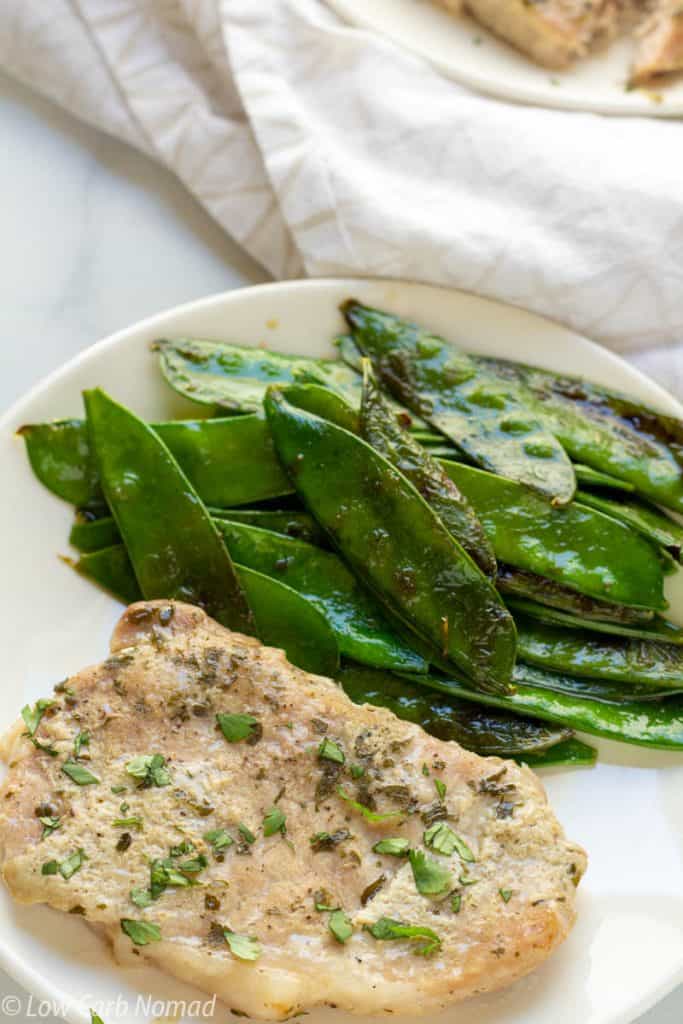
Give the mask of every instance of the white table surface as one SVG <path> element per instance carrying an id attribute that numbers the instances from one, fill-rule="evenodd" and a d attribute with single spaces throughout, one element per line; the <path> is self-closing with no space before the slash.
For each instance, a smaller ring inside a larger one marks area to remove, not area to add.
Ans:
<path id="1" fill-rule="evenodd" d="M 264 272 L 233 244 L 171 175 L 123 145 L 85 127 L 0 74 L 0 137 L 3 141 L 0 163 L 0 310 L 0 412 L 38 380 L 92 342 L 159 310 L 208 294 L 266 280 Z M 20 1011 L 14 1015 L 0 1014 L 1 1024 L 26 1024 L 38 1014 L 20 988 L 0 970 L 0 997 L 15 996 Z M 683 986 L 642 1018 L 638 1024 L 683 1024 Z M 44 1024 L 58 1024 L 56 1017 L 40 1017 Z"/>

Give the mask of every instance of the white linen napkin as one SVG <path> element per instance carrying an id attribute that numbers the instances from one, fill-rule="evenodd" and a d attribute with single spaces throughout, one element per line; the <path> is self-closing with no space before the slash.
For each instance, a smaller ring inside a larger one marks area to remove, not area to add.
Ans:
<path id="1" fill-rule="evenodd" d="M 346 26 L 319 0 L 2 0 L 0 7 L 0 62 L 6 69 L 85 120 L 133 144 L 171 168 L 233 238 L 276 277 L 351 275 L 404 277 L 462 288 L 529 308 L 566 323 L 622 352 L 651 349 L 637 360 L 670 376 L 676 370 L 676 349 L 651 350 L 683 341 L 683 128 L 679 122 L 640 118 L 615 118 L 513 105 L 469 92 L 384 39 Z"/>

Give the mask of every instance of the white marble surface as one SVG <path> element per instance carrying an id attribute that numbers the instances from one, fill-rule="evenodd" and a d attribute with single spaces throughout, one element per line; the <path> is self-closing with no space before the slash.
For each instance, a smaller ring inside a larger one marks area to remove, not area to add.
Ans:
<path id="1" fill-rule="evenodd" d="M 171 176 L 121 144 L 84 127 L 0 75 L 0 136 L 3 140 L 3 155 L 0 161 L 0 206 L 2 210 L 0 245 L 0 411 L 51 370 L 94 341 L 149 314 L 193 298 L 266 279 L 263 271 L 230 242 Z M 641 1019 L 640 1024 L 681 1024 L 683 1020 L 683 992 L 682 988 Z M 2 1019 L 27 1024 L 37 1007 L 29 1009 L 24 993 L 0 971 L 0 997 L 15 996 L 23 1008 L 16 1015 Z M 59 1024 L 54 1017 L 47 1017 L 44 1024 Z"/>

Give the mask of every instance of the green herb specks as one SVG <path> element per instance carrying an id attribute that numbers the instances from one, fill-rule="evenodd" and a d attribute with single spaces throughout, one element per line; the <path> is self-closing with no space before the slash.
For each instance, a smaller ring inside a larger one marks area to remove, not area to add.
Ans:
<path id="1" fill-rule="evenodd" d="M 345 762 L 345 755 L 339 744 L 329 738 L 325 737 L 320 744 L 318 748 L 318 758 L 321 759 L 331 761 L 335 763 L 343 765 Z"/>
<path id="2" fill-rule="evenodd" d="M 233 743 L 245 741 L 253 744 L 260 739 L 262 732 L 261 725 L 255 717 L 247 714 L 226 714 L 222 713 L 216 715 L 216 721 L 224 737 L 228 742 Z"/>
<path id="3" fill-rule="evenodd" d="M 142 946 L 162 940 L 160 927 L 150 922 L 133 920 L 134 919 L 121 919 L 121 929 L 131 940 L 136 945 Z"/>
<path id="4" fill-rule="evenodd" d="M 366 926 L 367 931 L 377 940 L 388 941 L 406 939 L 416 942 L 414 949 L 415 955 L 430 956 L 437 952 L 441 946 L 441 939 L 431 928 L 409 925 L 383 916 L 371 926 Z"/>
<path id="5" fill-rule="evenodd" d="M 429 857 L 421 850 L 411 850 L 409 856 L 417 891 L 426 896 L 441 896 L 453 888 L 451 873 L 435 860 Z"/>
<path id="6" fill-rule="evenodd" d="M 53 701 L 46 699 L 39 699 L 33 707 L 26 705 L 21 711 L 21 715 L 26 727 L 29 736 L 34 736 L 39 726 L 45 711 L 52 706 Z"/>
<path id="7" fill-rule="evenodd" d="M 392 837 L 383 839 L 376 843 L 372 848 L 375 853 L 394 856 L 398 857 L 407 856 L 409 852 L 409 842 L 407 838 L 399 837 Z"/>
<path id="8" fill-rule="evenodd" d="M 99 784 L 100 779 L 97 777 L 81 764 L 69 758 L 62 766 L 62 772 L 68 776 L 73 782 L 80 786 L 94 785 Z"/>
<path id="9" fill-rule="evenodd" d="M 167 767 L 165 758 L 160 754 L 152 755 L 138 755 L 126 763 L 125 769 L 127 773 L 137 780 L 139 788 L 163 787 L 171 784 L 172 779 Z"/>
<path id="10" fill-rule="evenodd" d="M 334 909 L 330 915 L 328 926 L 330 932 L 339 943 L 344 944 L 350 938 L 353 933 L 353 926 L 349 918 L 343 910 L 339 909 Z"/>
<path id="11" fill-rule="evenodd" d="M 263 833 L 266 838 L 277 833 L 286 834 L 286 821 L 285 814 L 277 806 L 273 806 L 265 815 L 263 821 Z"/>
<path id="12" fill-rule="evenodd" d="M 443 856 L 449 856 L 457 852 L 462 861 L 471 863 L 475 861 L 475 857 L 467 844 L 443 821 L 438 821 L 424 832 L 424 844 Z"/>
<path id="13" fill-rule="evenodd" d="M 254 937 L 250 937 L 237 934 L 224 928 L 223 934 L 232 954 L 237 958 L 242 960 L 251 961 L 258 959 L 261 954 L 261 948 L 258 940 Z"/>

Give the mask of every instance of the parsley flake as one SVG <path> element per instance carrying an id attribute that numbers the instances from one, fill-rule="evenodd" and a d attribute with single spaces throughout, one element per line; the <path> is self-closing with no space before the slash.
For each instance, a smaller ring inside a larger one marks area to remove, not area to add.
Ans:
<path id="1" fill-rule="evenodd" d="M 499 889 L 499 893 L 504 903 L 507 904 L 510 900 L 513 894 L 513 891 L 508 889 Z"/>
<path id="2" fill-rule="evenodd" d="M 171 784 L 172 779 L 167 767 L 165 758 L 160 754 L 152 755 L 138 755 L 126 763 L 125 768 L 126 772 L 138 781 L 139 788 L 164 787 Z"/>
<path id="3" fill-rule="evenodd" d="M 261 948 L 258 940 L 254 937 L 242 936 L 224 928 L 223 934 L 232 954 L 239 959 L 243 960 L 252 961 L 256 960 L 261 954 Z"/>
<path id="4" fill-rule="evenodd" d="M 26 726 L 29 736 L 34 736 L 39 726 L 43 716 L 46 710 L 53 705 L 53 701 L 46 699 L 39 699 L 33 707 L 26 705 L 21 711 L 21 716 Z"/>
<path id="5" fill-rule="evenodd" d="M 43 816 L 38 819 L 43 826 L 43 830 L 41 839 L 44 839 L 55 831 L 61 827 L 61 819 L 58 817 Z"/>
<path id="6" fill-rule="evenodd" d="M 81 764 L 69 758 L 62 766 L 62 772 L 68 776 L 73 782 L 80 786 L 99 784 L 100 779 L 97 777 Z"/>
<path id="7" fill-rule="evenodd" d="M 82 866 L 84 862 L 88 859 L 83 850 L 79 849 L 60 862 L 53 860 L 44 863 L 40 871 L 43 876 L 61 874 L 65 880 L 69 880 Z"/>
<path id="8" fill-rule="evenodd" d="M 229 834 L 226 829 L 217 829 L 206 833 L 203 838 L 212 848 L 215 855 L 229 848 L 235 842 Z"/>
<path id="9" fill-rule="evenodd" d="M 238 825 L 238 830 L 240 834 L 246 843 L 250 845 L 256 841 L 256 837 L 251 831 L 244 823 L 240 822 Z"/>
<path id="10" fill-rule="evenodd" d="M 89 747 L 91 736 L 89 731 L 81 731 L 76 736 L 74 740 L 74 746 L 73 757 L 77 760 L 79 757 L 83 747 Z"/>
<path id="11" fill-rule="evenodd" d="M 338 764 L 345 764 L 345 756 L 343 751 L 340 746 L 336 742 L 326 737 L 320 742 L 317 753 L 319 759 L 331 761 Z"/>
<path id="12" fill-rule="evenodd" d="M 150 889 L 137 888 L 130 891 L 130 899 L 135 905 L 142 909 L 149 907 L 153 903 L 153 899 Z"/>
<path id="13" fill-rule="evenodd" d="M 447 786 L 441 779 L 435 778 L 434 783 L 437 794 L 440 800 L 443 801 L 447 791 Z"/>
<path id="14" fill-rule="evenodd" d="M 372 925 L 365 927 L 376 940 L 387 941 L 405 939 L 416 940 L 414 951 L 416 955 L 431 956 L 441 948 L 441 940 L 435 931 L 427 927 L 409 925 L 386 917 L 382 917 Z"/>
<path id="15" fill-rule="evenodd" d="M 373 812 L 370 808 L 356 801 L 339 786 L 337 792 L 339 796 L 366 819 L 369 823 L 381 823 L 392 820 L 404 820 L 405 816 L 403 812 L 399 811 L 380 813 Z"/>
<path id="16" fill-rule="evenodd" d="M 284 835 L 286 832 L 286 818 L 280 807 L 274 806 L 265 815 L 263 821 L 263 833 L 266 838 L 279 832 Z"/>
<path id="17" fill-rule="evenodd" d="M 470 863 L 475 862 L 475 857 L 466 842 L 462 839 L 443 821 L 438 821 L 424 832 L 424 843 L 436 852 L 448 857 L 457 852 L 462 861 Z"/>
<path id="18" fill-rule="evenodd" d="M 261 725 L 255 717 L 247 714 L 216 714 L 217 723 L 225 739 L 231 743 L 246 741 L 254 742 L 261 736 Z"/>
<path id="19" fill-rule="evenodd" d="M 411 850 L 409 854 L 410 861 L 417 890 L 424 896 L 439 896 L 453 888 L 451 873 L 435 860 L 429 857 L 421 850 Z"/>
<path id="20" fill-rule="evenodd" d="M 130 919 L 121 919 L 121 929 L 131 940 L 136 945 L 143 946 L 161 940 L 161 931 L 158 925 L 149 922 Z"/>
<path id="21" fill-rule="evenodd" d="M 115 819 L 112 823 L 113 827 L 118 828 L 130 828 L 138 830 L 143 830 L 143 820 L 137 816 L 131 816 L 133 817 Z"/>
<path id="22" fill-rule="evenodd" d="M 353 933 L 353 926 L 349 918 L 342 909 L 335 909 L 331 914 L 328 923 L 329 930 L 338 943 L 345 944 Z"/>
<path id="23" fill-rule="evenodd" d="M 460 911 L 462 903 L 462 893 L 456 892 L 451 895 L 451 908 L 454 914 L 458 914 Z"/>
<path id="24" fill-rule="evenodd" d="M 380 840 L 372 848 L 374 853 L 389 855 L 398 857 L 407 856 L 409 852 L 409 842 L 407 838 L 399 837 L 393 837 Z"/>

